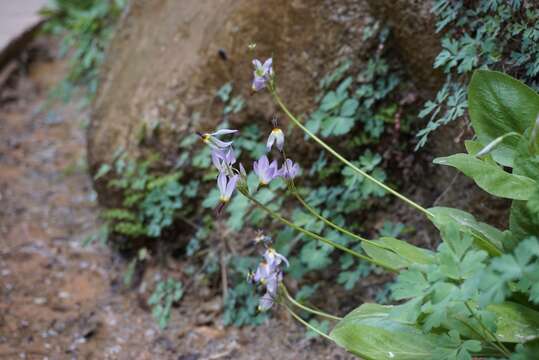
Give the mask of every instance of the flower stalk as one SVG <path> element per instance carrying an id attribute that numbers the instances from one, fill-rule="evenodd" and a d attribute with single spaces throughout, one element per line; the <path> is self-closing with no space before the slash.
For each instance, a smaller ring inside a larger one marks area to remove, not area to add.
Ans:
<path id="1" fill-rule="evenodd" d="M 326 244 L 349 254 L 355 257 L 369 262 L 373 264 L 381 267 L 391 272 L 396 272 L 396 270 L 389 267 L 365 255 L 359 253 L 342 245 L 335 242 L 315 233 L 305 229 L 286 219 L 273 211 L 259 201 L 250 194 L 242 189 L 238 189 L 242 195 L 246 197 L 267 213 L 277 220 L 282 222 L 292 228 L 310 237 L 320 241 Z"/>
<path id="2" fill-rule="evenodd" d="M 292 304 L 301 309 L 310 313 L 333 320 L 338 321 L 342 320 L 342 318 L 337 316 L 332 315 L 318 310 L 313 309 L 302 304 L 295 300 L 289 293 L 286 287 L 281 283 L 281 286 L 282 292 L 285 296 Z"/>
<path id="3" fill-rule="evenodd" d="M 423 213 L 430 218 L 434 217 L 430 211 L 386 185 L 368 174 L 350 162 L 308 129 L 288 110 L 277 93 L 275 87 L 270 87 L 270 91 L 278 105 L 294 124 L 321 146 L 343 163 L 360 175 L 366 178 L 401 200 Z"/>

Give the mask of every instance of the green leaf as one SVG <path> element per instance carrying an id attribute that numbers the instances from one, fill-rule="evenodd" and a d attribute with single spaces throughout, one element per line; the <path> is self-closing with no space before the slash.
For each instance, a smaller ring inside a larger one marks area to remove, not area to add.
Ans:
<path id="1" fill-rule="evenodd" d="M 509 223 L 509 227 L 511 234 L 516 240 L 520 240 L 530 235 L 530 234 L 534 235 L 539 234 L 539 218 L 533 215 L 528 207 L 526 202 L 522 201 L 514 201 L 511 206 Z"/>
<path id="2" fill-rule="evenodd" d="M 507 302 L 500 304 L 492 304 L 487 306 L 486 310 L 496 314 L 496 336 L 503 342 L 518 343 L 522 343 L 539 338 L 539 312 L 535 311 L 528 307 L 512 302 Z"/>
<path id="3" fill-rule="evenodd" d="M 439 358 L 440 351 L 445 353 L 459 347 L 460 343 L 456 344 L 446 336 L 440 336 L 429 334 L 424 334 L 418 327 L 397 322 L 388 317 L 393 307 L 374 304 L 363 304 L 349 314 L 337 324 L 329 335 L 338 345 L 343 347 L 352 353 L 365 359 L 380 360 L 415 360 Z"/>
<path id="4" fill-rule="evenodd" d="M 359 103 L 356 99 L 352 98 L 353 99 L 347 99 L 343 104 L 340 111 L 340 115 L 344 117 L 349 117 L 354 116 L 359 105 Z"/>
<path id="5" fill-rule="evenodd" d="M 532 126 L 539 112 L 539 95 L 533 90 L 521 82 L 509 76 L 499 72 L 483 70 L 474 72 L 468 90 L 469 113 L 472 125 L 481 143 L 485 145 L 505 134 L 513 131 L 522 134 Z M 518 139 L 512 137 L 493 152 L 493 157 L 499 162 L 507 166 L 511 166 L 511 159 L 506 156 L 500 156 L 501 152 L 511 153 L 513 148 L 518 144 Z"/>
<path id="6" fill-rule="evenodd" d="M 323 124 L 321 133 L 323 137 L 343 135 L 350 131 L 350 129 L 355 125 L 355 119 L 350 117 L 335 116 L 325 119 Z"/>
<path id="7" fill-rule="evenodd" d="M 383 237 L 372 242 L 376 243 L 376 245 L 369 242 L 363 242 L 362 246 L 368 255 L 388 267 L 395 270 L 406 268 L 414 264 L 432 264 L 434 261 L 434 254 L 428 250 L 419 248 L 404 241 L 389 237 Z"/>
<path id="8" fill-rule="evenodd" d="M 455 221 L 459 226 L 461 231 L 472 235 L 480 248 L 487 250 L 491 255 L 500 255 L 502 251 L 505 237 L 504 233 L 488 224 L 477 221 L 474 216 L 464 211 L 457 209 L 445 207 L 435 207 L 428 210 L 434 215 L 433 222 L 439 229 L 448 221 Z"/>
<path id="9" fill-rule="evenodd" d="M 104 176 L 111 170 L 111 166 L 108 164 L 105 163 L 101 165 L 98 170 L 94 177 L 94 180 L 98 180 L 100 178 Z"/>
<path id="10" fill-rule="evenodd" d="M 335 91 L 331 91 L 326 94 L 322 100 L 320 107 L 320 110 L 325 111 L 330 111 L 338 107 L 344 99 L 343 97 L 338 95 Z"/>
<path id="11" fill-rule="evenodd" d="M 467 176 L 472 178 L 478 186 L 487 192 L 495 196 L 517 200 L 527 200 L 532 194 L 537 184 L 534 180 L 524 176 L 512 174 L 505 171 L 500 167 L 494 164 L 481 160 L 470 155 L 469 154 L 456 154 L 446 157 L 434 159 L 434 163 L 455 167 Z"/>

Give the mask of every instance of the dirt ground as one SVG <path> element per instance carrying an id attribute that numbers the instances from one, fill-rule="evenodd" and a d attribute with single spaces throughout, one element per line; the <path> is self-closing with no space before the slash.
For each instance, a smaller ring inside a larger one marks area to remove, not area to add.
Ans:
<path id="1" fill-rule="evenodd" d="M 174 309 L 169 328 L 163 332 L 158 329 L 146 304 L 148 282 L 159 275 L 156 269 L 148 271 L 137 289 L 127 291 L 120 284 L 126 264 L 106 248 L 97 244 L 82 248 L 81 242 L 99 228 L 96 197 L 85 169 L 85 128 L 87 113 L 75 100 L 68 104 L 47 102 L 51 90 L 63 77 L 67 70 L 65 62 L 54 58 L 55 50 L 50 41 L 40 40 L 30 50 L 40 55 L 28 65 L 20 64 L 9 78 L 0 76 L 0 127 L 0 359 L 170 359 L 185 360 L 208 359 L 344 359 L 353 358 L 324 340 L 306 340 L 303 329 L 279 309 L 269 323 L 256 328 L 224 328 L 221 322 L 221 297 L 204 296 L 204 289 L 189 291 L 179 307 Z"/>

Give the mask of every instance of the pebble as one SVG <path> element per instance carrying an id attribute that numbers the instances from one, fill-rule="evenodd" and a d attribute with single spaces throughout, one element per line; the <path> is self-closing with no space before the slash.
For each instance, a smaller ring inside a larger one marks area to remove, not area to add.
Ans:
<path id="1" fill-rule="evenodd" d="M 47 299 L 43 297 L 36 297 L 38 298 L 34 298 L 34 304 L 38 305 L 42 305 L 46 303 L 47 301 Z"/>

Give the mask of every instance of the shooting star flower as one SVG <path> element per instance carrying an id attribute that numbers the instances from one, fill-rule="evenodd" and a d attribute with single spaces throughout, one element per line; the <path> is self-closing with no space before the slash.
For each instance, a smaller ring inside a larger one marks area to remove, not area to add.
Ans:
<path id="1" fill-rule="evenodd" d="M 215 149 L 225 149 L 231 146 L 234 143 L 231 141 L 223 141 L 217 138 L 217 136 L 224 135 L 232 134 L 238 132 L 238 130 L 226 129 L 221 129 L 211 133 L 197 133 L 200 137 L 204 143 L 208 144 L 211 147 Z"/>
<path id="2" fill-rule="evenodd" d="M 260 185 L 267 185 L 275 178 L 279 175 L 278 165 L 276 160 L 269 163 L 268 157 L 264 155 L 258 160 L 253 163 L 253 167 L 255 174 L 259 177 Z"/>
<path id="3" fill-rule="evenodd" d="M 298 164 L 293 162 L 291 159 L 286 159 L 285 163 L 284 163 L 279 171 L 279 175 L 288 180 L 294 179 L 299 173 L 300 172 L 300 168 Z"/>
<path id="4" fill-rule="evenodd" d="M 282 151 L 284 147 L 284 135 L 283 131 L 279 128 L 275 127 L 271 132 L 268 138 L 266 148 L 267 146 L 267 151 L 270 151 L 273 145 L 275 144 L 280 152 L 281 151 Z"/>
<path id="5" fill-rule="evenodd" d="M 255 91 L 259 91 L 263 89 L 267 86 L 268 82 L 270 82 L 273 76 L 272 62 L 272 58 L 268 58 L 263 64 L 257 59 L 253 59 L 253 64 L 255 68 L 254 74 L 254 78 L 252 84 L 252 89 Z"/>
<path id="6" fill-rule="evenodd" d="M 281 267 L 283 263 L 287 266 L 289 265 L 288 260 L 282 255 L 278 253 L 272 248 L 268 247 L 263 255 L 264 259 L 259 265 L 255 273 L 248 275 L 248 278 L 250 282 L 261 284 L 265 287 L 266 292 L 261 298 L 259 304 L 259 311 L 265 311 L 272 307 L 274 301 L 278 294 L 278 288 L 283 279 L 283 272 Z"/>
<path id="7" fill-rule="evenodd" d="M 212 149 L 211 154 L 212 161 L 214 165 L 220 173 L 225 173 L 232 174 L 231 167 L 236 161 L 234 151 L 231 146 L 225 149 L 217 148 Z"/>
<path id="8" fill-rule="evenodd" d="M 289 264 L 289 263 L 287 259 L 282 255 L 278 253 L 272 248 L 270 246 L 265 252 L 263 256 L 265 260 L 270 268 L 271 269 L 276 269 L 283 263 L 285 263 L 288 268 Z"/>

